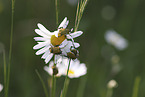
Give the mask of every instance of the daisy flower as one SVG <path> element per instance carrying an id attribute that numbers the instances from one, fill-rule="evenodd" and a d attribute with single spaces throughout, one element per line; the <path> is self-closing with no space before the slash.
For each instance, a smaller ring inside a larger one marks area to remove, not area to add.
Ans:
<path id="1" fill-rule="evenodd" d="M 73 33 L 70 33 L 69 30 L 66 29 L 67 26 L 69 22 L 66 17 L 64 19 L 59 26 L 57 30 L 58 31 L 51 32 L 45 28 L 42 24 L 38 23 L 37 25 L 39 29 L 35 29 L 35 32 L 42 37 L 34 37 L 35 41 L 37 41 L 38 44 L 33 47 L 34 50 L 39 49 L 36 53 L 36 55 L 40 55 L 43 54 L 41 58 L 44 59 L 45 59 L 45 62 L 46 64 L 50 61 L 54 54 L 57 56 L 55 57 L 60 57 L 57 55 L 63 55 L 62 50 L 65 46 L 66 47 L 67 44 L 69 44 L 67 40 L 68 39 L 74 40 L 72 39 L 75 38 L 79 36 L 83 33 L 82 31 L 78 31 Z"/>
<path id="2" fill-rule="evenodd" d="M 77 78 L 86 74 L 87 72 L 87 68 L 84 63 L 80 63 L 80 61 L 78 60 L 74 60 L 76 61 L 71 60 L 70 65 L 70 67 L 68 73 L 68 77 L 71 78 Z M 62 75 L 66 76 L 67 75 L 67 71 L 69 62 L 69 59 L 65 57 L 61 58 L 60 57 L 58 64 L 57 62 L 56 66 L 58 70 L 58 74 L 55 76 L 61 76 Z M 44 70 L 48 72 L 50 76 L 51 75 L 53 74 L 53 68 L 52 70 L 53 66 L 54 63 L 51 61 L 48 67 L 46 66 L 45 65 Z"/>
<path id="3" fill-rule="evenodd" d="M 108 43 L 114 46 L 118 49 L 121 50 L 125 50 L 123 49 L 127 48 L 128 44 L 127 40 L 120 35 L 116 32 L 113 30 L 108 30 L 105 34 L 105 38 Z"/>
<path id="4" fill-rule="evenodd" d="M 3 89 L 3 86 L 4 85 L 0 84 L 0 93 Z"/>
<path id="5" fill-rule="evenodd" d="M 52 76 L 53 74 L 57 77 L 59 77 L 63 75 L 64 73 L 64 69 L 65 67 L 60 65 L 58 62 L 55 68 L 55 69 L 57 73 L 54 74 L 53 71 L 54 73 L 53 69 L 54 71 L 54 62 L 52 61 L 50 61 L 49 66 L 44 66 L 44 70 L 50 75 Z"/>
<path id="6" fill-rule="evenodd" d="M 68 73 L 68 77 L 71 78 L 77 78 L 86 74 L 87 72 L 87 68 L 85 64 L 84 63 L 80 63 L 80 61 L 78 60 L 74 60 L 76 61 L 71 60 L 69 69 Z M 67 70 L 69 62 L 69 59 L 67 58 L 65 59 L 63 59 L 63 64 L 64 64 L 66 68 L 65 69 L 65 73 L 62 75 L 67 75 Z"/>

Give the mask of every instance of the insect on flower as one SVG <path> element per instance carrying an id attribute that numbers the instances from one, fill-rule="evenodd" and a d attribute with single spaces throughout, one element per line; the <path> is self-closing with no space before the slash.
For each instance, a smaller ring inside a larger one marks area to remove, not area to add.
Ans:
<path id="1" fill-rule="evenodd" d="M 69 55 L 73 55 L 73 59 L 74 58 L 76 57 L 76 53 L 75 55 L 74 51 L 70 51 L 71 46 L 75 46 L 73 47 L 78 48 L 80 46 L 79 43 L 75 43 L 73 39 L 74 38 L 78 37 L 84 33 L 82 31 L 78 31 L 71 33 L 73 29 L 69 30 L 70 29 L 66 29 L 67 26 L 69 22 L 67 19 L 67 17 L 65 17 L 63 21 L 61 23 L 56 31 L 52 32 L 51 32 L 47 29 L 41 24 L 39 23 L 37 24 L 38 28 L 39 29 L 35 29 L 35 32 L 40 36 L 38 37 L 34 37 L 35 41 L 37 41 L 38 45 L 37 43 L 33 48 L 35 50 L 39 50 L 36 53 L 36 55 L 41 55 L 42 53 L 42 59 L 46 59 L 45 60 L 46 65 L 52 58 L 54 54 L 55 55 L 56 53 L 56 55 L 67 56 L 68 51 L 69 52 L 74 53 Z M 70 39 L 73 41 L 68 41 L 68 39 Z"/>
<path id="2" fill-rule="evenodd" d="M 49 52 L 56 54 L 61 54 L 62 53 L 59 47 L 52 47 L 48 49 L 51 51 Z"/>
<path id="3" fill-rule="evenodd" d="M 75 59 L 79 56 L 79 51 L 76 49 L 71 49 L 71 52 L 68 52 L 67 55 L 68 58 Z"/>
<path id="4" fill-rule="evenodd" d="M 56 66 L 52 66 L 53 71 L 53 75 L 57 75 L 58 73 L 58 68 Z"/>
<path id="5" fill-rule="evenodd" d="M 59 30 L 58 37 L 59 37 L 63 35 L 69 34 L 70 30 L 69 29 L 61 28 Z"/>

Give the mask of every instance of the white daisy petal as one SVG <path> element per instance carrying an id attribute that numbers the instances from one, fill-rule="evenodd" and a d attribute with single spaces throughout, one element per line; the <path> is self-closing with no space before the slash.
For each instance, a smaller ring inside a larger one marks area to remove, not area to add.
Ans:
<path id="1" fill-rule="evenodd" d="M 83 33 L 82 31 L 78 31 L 70 34 L 70 36 L 67 36 L 68 39 L 71 39 L 71 37 L 73 38 L 75 38 L 83 34 Z M 70 36 L 72 36 L 70 37 Z"/>
<path id="2" fill-rule="evenodd" d="M 59 47 L 62 48 L 67 45 L 68 42 L 66 38 L 60 45 Z"/>
<path id="3" fill-rule="evenodd" d="M 37 49 L 41 48 L 45 46 L 49 46 L 50 45 L 49 42 L 38 42 L 38 44 L 33 47 L 33 49 Z"/>
<path id="4" fill-rule="evenodd" d="M 55 59 L 54 57 L 55 61 L 55 64 L 57 64 L 58 60 L 62 57 L 59 55 L 55 55 Z"/>
<path id="5" fill-rule="evenodd" d="M 44 33 L 40 30 L 39 29 L 35 29 L 35 31 L 37 34 L 46 38 L 50 38 L 50 35 L 48 35 Z"/>
<path id="6" fill-rule="evenodd" d="M 38 37 L 34 37 L 35 41 L 45 41 L 50 38 Z"/>
<path id="7" fill-rule="evenodd" d="M 43 59 L 47 59 L 45 58 L 50 54 L 50 50 L 47 50 L 42 56 L 41 58 Z"/>
<path id="8" fill-rule="evenodd" d="M 48 66 L 44 66 L 44 69 L 47 73 L 48 71 L 48 74 L 52 76 L 53 72 L 52 68 L 50 68 L 54 65 L 50 66 L 50 64 L 48 68 Z M 51 62 L 52 62 L 52 61 L 51 60 Z"/>
<path id="9" fill-rule="evenodd" d="M 36 52 L 36 55 L 38 55 L 42 54 L 48 50 L 49 50 L 50 46 L 49 47 L 45 47 L 41 49 Z"/>
<path id="10" fill-rule="evenodd" d="M 45 62 L 46 64 L 50 61 L 53 56 L 53 53 L 51 53 L 46 57 Z"/>
<path id="11" fill-rule="evenodd" d="M 64 26 L 65 24 L 66 26 L 67 21 L 67 17 L 65 17 L 63 21 L 61 23 L 58 28 L 63 28 Z"/>
<path id="12" fill-rule="evenodd" d="M 63 26 L 63 28 L 66 28 L 69 23 L 69 21 L 67 21 Z"/>
<path id="13" fill-rule="evenodd" d="M 38 23 L 37 25 L 39 29 L 48 35 L 52 35 L 53 34 L 42 25 L 43 24 Z"/>
<path id="14" fill-rule="evenodd" d="M 57 38 L 58 36 L 58 32 L 60 31 L 55 31 L 54 33 Z"/>
<path id="15" fill-rule="evenodd" d="M 75 48 L 77 48 L 81 45 L 80 44 L 75 42 L 74 44 Z"/>

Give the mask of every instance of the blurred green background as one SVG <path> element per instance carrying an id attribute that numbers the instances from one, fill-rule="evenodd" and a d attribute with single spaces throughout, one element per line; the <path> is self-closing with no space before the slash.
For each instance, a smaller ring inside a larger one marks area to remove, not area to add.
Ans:
<path id="1" fill-rule="evenodd" d="M 145 10 L 145 0 L 89 0 L 89 1 L 85 10 L 79 27 L 84 33 L 83 35 L 75 40 L 81 44 L 79 49 L 80 53 L 80 57 L 79 58 L 82 63 L 86 63 L 88 68 L 87 75 L 79 78 L 80 79 L 71 79 L 68 92 L 66 97 L 76 97 L 78 89 L 80 83 L 85 83 L 85 87 L 83 97 L 106 97 L 107 84 L 111 79 L 115 79 L 118 83 L 118 87 L 114 88 L 113 97 L 132 97 L 132 92 L 135 78 L 140 75 L 141 79 L 138 97 L 145 97 L 145 45 Z M 45 97 L 45 95 L 40 81 L 35 71 L 37 69 L 41 75 L 45 82 L 45 84 L 50 83 L 51 76 L 50 76 L 42 69 L 45 65 L 44 60 L 41 59 L 41 56 L 36 56 L 33 47 L 36 43 L 33 38 L 38 35 L 33 30 L 37 28 L 37 23 L 41 23 L 48 29 L 51 31 L 55 31 L 57 28 L 55 18 L 55 4 L 54 0 L 15 0 L 14 27 L 13 42 L 12 57 L 9 97 Z M 0 83 L 4 84 L 3 77 L 3 54 L 2 52 L 3 46 L 6 51 L 6 57 L 8 62 L 8 56 L 10 36 L 11 20 L 11 0 L 0 0 L 0 65 Z M 68 28 L 74 27 L 75 16 L 77 3 L 75 2 L 78 0 L 59 0 L 59 24 L 66 16 L 70 21 Z M 113 29 L 127 39 L 129 44 L 126 50 L 120 51 L 115 48 L 107 43 L 104 38 L 104 33 L 109 29 Z M 118 55 L 120 59 L 118 67 L 119 69 L 118 71 L 113 69 L 114 67 L 111 60 L 113 55 Z M 59 97 L 60 91 L 63 86 L 64 77 L 60 77 L 62 78 L 57 78 L 57 93 L 56 97 Z M 4 91 L 0 92 L 0 97 L 4 97 Z M 47 91 L 50 91 L 49 87 Z"/>

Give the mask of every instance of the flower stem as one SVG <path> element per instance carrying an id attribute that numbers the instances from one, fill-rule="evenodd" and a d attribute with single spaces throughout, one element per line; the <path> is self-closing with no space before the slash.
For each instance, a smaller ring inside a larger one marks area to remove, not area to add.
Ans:
<path id="1" fill-rule="evenodd" d="M 56 83 L 56 78 L 54 74 L 52 77 L 52 97 L 55 97 Z"/>
<path id="2" fill-rule="evenodd" d="M 112 97 L 113 93 L 113 88 L 108 88 L 107 91 L 106 97 Z"/>
<path id="3" fill-rule="evenodd" d="M 70 66 L 71 59 L 69 59 L 68 69 L 67 70 L 67 74 L 65 80 L 63 89 L 60 97 L 65 97 L 66 95 L 66 94 L 68 87 L 69 81 L 68 74 Z"/>
<path id="4" fill-rule="evenodd" d="M 6 86 L 7 90 L 6 88 L 6 93 L 5 97 L 8 97 L 9 86 L 10 74 L 10 69 L 11 65 L 10 67 L 11 63 L 11 58 L 12 54 L 11 56 L 12 52 L 12 48 L 13 36 L 13 26 L 14 22 L 13 24 L 14 20 L 14 6 L 15 0 L 12 0 L 12 10 L 11 23 L 11 28 L 10 39 L 10 43 L 9 56 L 9 62 L 8 67 L 8 71 L 7 75 L 8 73 L 7 78 L 7 82 L 6 80 L 7 84 Z"/>
<path id="5" fill-rule="evenodd" d="M 56 13 L 56 24 L 58 27 L 58 16 L 59 12 L 58 9 L 58 0 L 55 0 Z"/>
<path id="6" fill-rule="evenodd" d="M 138 76 L 137 76 L 134 83 L 133 93 L 132 97 L 138 97 L 138 94 L 139 86 L 141 78 Z"/>
<path id="7" fill-rule="evenodd" d="M 42 78 L 37 70 L 36 71 L 36 72 L 42 84 L 46 97 L 48 97 L 48 94 L 47 89 Z"/>

